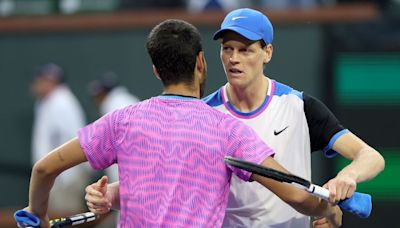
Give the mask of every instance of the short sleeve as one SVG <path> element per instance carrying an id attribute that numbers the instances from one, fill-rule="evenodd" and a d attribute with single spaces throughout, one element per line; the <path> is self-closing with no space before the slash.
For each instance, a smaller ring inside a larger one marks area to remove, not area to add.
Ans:
<path id="1" fill-rule="evenodd" d="M 335 116 L 321 101 L 316 98 L 306 94 L 304 94 L 304 109 L 309 129 L 311 144 L 311 151 L 323 150 L 328 158 L 336 155 L 336 152 L 332 150 L 333 143 L 335 142 L 338 137 L 347 132 L 347 130 L 343 127 Z"/>
<path id="2" fill-rule="evenodd" d="M 82 149 L 91 166 L 97 170 L 106 168 L 117 162 L 116 161 L 117 154 L 118 148 L 118 131 L 115 129 L 118 129 L 118 124 L 122 115 L 120 111 L 116 111 L 102 117 L 94 122 L 79 130 L 78 132 L 78 136 L 80 143 Z"/>
<path id="3" fill-rule="evenodd" d="M 231 128 L 227 150 L 227 155 L 230 156 L 257 164 L 261 164 L 267 157 L 274 155 L 274 151 L 266 144 L 262 141 L 255 131 L 248 126 L 241 122 L 237 120 L 230 121 Z M 245 181 L 249 181 L 251 174 L 250 172 L 238 168 L 227 166 L 239 177 Z"/>

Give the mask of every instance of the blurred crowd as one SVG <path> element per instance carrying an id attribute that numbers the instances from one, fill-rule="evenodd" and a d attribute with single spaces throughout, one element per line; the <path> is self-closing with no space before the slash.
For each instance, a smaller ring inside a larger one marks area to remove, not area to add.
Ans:
<path id="1" fill-rule="evenodd" d="M 186 9 L 191 12 L 197 12 L 205 10 L 220 10 L 229 11 L 233 9 L 246 7 L 253 8 L 267 8 L 271 10 L 300 9 L 304 10 L 319 7 L 326 7 L 333 6 L 337 4 L 359 2 L 357 3 L 372 2 L 382 5 L 387 5 L 400 4 L 395 0 L 278 0 L 191 0 L 0 0 L 0 16 L 26 15 L 64 14 L 71 14 L 83 12 L 98 11 L 109 11 L 133 9 L 155 8 L 159 9 L 164 8 L 173 8 Z"/>
<path id="2" fill-rule="evenodd" d="M 73 93 L 68 84 L 67 78 L 62 67 L 54 63 L 47 63 L 34 70 L 31 85 L 31 91 L 36 101 L 34 107 L 34 118 L 32 134 L 32 146 L 31 151 L 32 165 L 42 158 L 50 151 L 63 144 L 72 138 L 76 137 L 76 132 L 82 127 L 86 125 L 86 120 L 84 110 L 79 101 Z M 60 175 L 57 179 L 50 195 L 50 200 L 49 209 L 59 215 L 68 215 L 72 213 L 79 213 L 86 210 L 86 206 L 78 195 L 83 195 L 82 187 L 89 184 L 94 175 L 94 173 L 88 164 L 82 164 L 68 170 Z M 128 91 L 128 89 L 121 85 L 116 74 L 112 72 L 105 72 L 96 79 L 90 82 L 88 86 L 88 97 L 89 95 L 98 109 L 99 117 L 120 108 L 138 103 L 139 99 Z M 114 165 L 105 170 L 106 175 L 113 181 L 118 181 L 118 168 Z M 116 217 L 111 222 L 115 222 Z"/>

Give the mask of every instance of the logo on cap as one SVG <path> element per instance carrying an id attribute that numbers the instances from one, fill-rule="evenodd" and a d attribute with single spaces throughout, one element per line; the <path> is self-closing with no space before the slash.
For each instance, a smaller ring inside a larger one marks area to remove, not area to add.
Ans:
<path id="1" fill-rule="evenodd" d="M 234 20 L 248 18 L 244 16 L 238 16 L 236 17 L 232 17 L 233 22 Z"/>

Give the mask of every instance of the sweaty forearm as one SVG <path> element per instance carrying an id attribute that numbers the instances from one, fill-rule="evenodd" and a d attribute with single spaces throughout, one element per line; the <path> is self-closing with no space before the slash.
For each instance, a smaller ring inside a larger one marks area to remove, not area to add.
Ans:
<path id="1" fill-rule="evenodd" d="M 353 161 L 341 171 L 339 172 L 338 176 L 345 179 L 349 177 L 357 183 L 365 181 L 371 179 L 381 172 L 384 169 L 385 163 L 383 158 L 378 151 L 377 151 L 351 132 L 348 132 L 337 139 L 332 148 L 334 150 L 346 158 Z"/>
<path id="2" fill-rule="evenodd" d="M 32 213 L 33 213 L 40 217 L 43 217 L 47 215 L 48 202 L 50 191 L 54 183 L 56 176 L 55 174 L 48 173 L 46 169 L 43 168 L 40 163 L 36 163 L 32 170 L 32 174 L 30 183 L 29 192 L 29 207 Z"/>
<path id="3" fill-rule="evenodd" d="M 263 185 L 280 198 L 285 202 L 301 213 L 312 216 L 325 216 L 332 212 L 332 207 L 326 202 L 318 198 L 311 195 L 303 190 L 288 184 L 280 182 L 254 174 L 250 178 L 256 181 Z M 268 157 L 263 161 L 261 165 L 270 168 L 286 173 L 290 173 L 272 158 Z"/>
<path id="4" fill-rule="evenodd" d="M 349 165 L 339 172 L 338 176 L 340 175 L 344 175 L 352 177 L 357 183 L 362 182 L 369 180 L 373 178 L 383 170 L 385 165 L 385 162 L 383 158 L 377 151 L 370 147 L 366 147 L 361 150 Z"/>
<path id="5" fill-rule="evenodd" d="M 258 182 L 266 187 L 285 202 L 295 209 L 297 211 L 303 214 L 311 216 L 319 216 L 324 217 L 332 213 L 332 206 L 327 202 L 316 197 L 311 195 L 305 191 L 296 187 L 254 174 L 253 173 L 252 179 Z"/>
<path id="6" fill-rule="evenodd" d="M 311 195 L 307 193 L 304 194 L 307 194 L 302 201 L 296 202 L 291 204 L 292 207 L 300 213 L 311 216 L 322 217 L 332 216 L 332 215 L 334 211 L 334 206 L 333 206 L 326 201 Z"/>

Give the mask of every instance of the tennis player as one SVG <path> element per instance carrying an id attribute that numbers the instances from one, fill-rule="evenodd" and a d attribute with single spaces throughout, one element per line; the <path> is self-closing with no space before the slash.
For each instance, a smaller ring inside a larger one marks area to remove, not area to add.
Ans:
<path id="1" fill-rule="evenodd" d="M 269 188 L 298 210 L 311 215 L 328 216 L 333 222 L 340 223 L 338 207 L 316 198 L 297 188 L 234 168 L 228 167 L 224 164 L 224 156 L 228 155 L 285 171 L 272 157 L 274 153 L 257 135 L 252 129 L 239 121 L 210 107 L 201 100 L 206 76 L 206 65 L 202 50 L 200 35 L 197 29 L 186 22 L 178 20 L 167 20 L 156 26 L 151 32 L 147 41 L 147 50 L 152 60 L 155 75 L 162 81 L 164 88 L 163 94 L 108 114 L 91 124 L 79 130 L 78 137 L 57 148 L 35 164 L 32 173 L 29 194 L 29 205 L 26 209 L 40 218 L 45 228 L 48 224 L 47 214 L 48 196 L 55 179 L 61 172 L 87 160 L 94 169 L 104 169 L 115 163 L 119 165 L 119 179 L 120 227 L 218 227 L 222 225 L 229 194 L 230 179 L 233 172 L 245 181 L 254 180 Z"/>
<path id="2" fill-rule="evenodd" d="M 226 15 L 219 30 L 214 34 L 214 39 L 221 42 L 220 56 L 228 83 L 207 97 L 205 101 L 214 108 L 238 119 L 254 129 L 262 139 L 275 150 L 275 159 L 292 173 L 309 180 L 311 179 L 311 151 L 323 150 L 327 157 L 333 157 L 338 153 L 352 161 L 349 165 L 339 172 L 337 176 L 327 182 L 325 186 L 335 197 L 336 201 L 351 197 L 355 190 L 357 183 L 371 179 L 384 169 L 384 160 L 378 152 L 340 124 L 338 120 L 322 102 L 311 96 L 265 76 L 263 70 L 272 58 L 273 50 L 273 27 L 267 16 L 258 11 L 246 8 L 235 10 Z M 310 218 L 293 209 L 274 194 L 257 183 L 246 183 L 233 175 L 230 196 L 223 227 L 264 227 L 285 228 L 292 227 L 301 228 L 310 226 Z M 329 226 L 328 220 L 322 218 L 314 222 L 314 226 L 319 227 Z"/>

